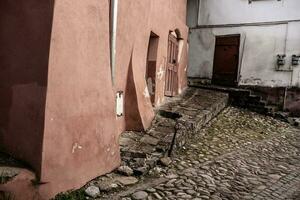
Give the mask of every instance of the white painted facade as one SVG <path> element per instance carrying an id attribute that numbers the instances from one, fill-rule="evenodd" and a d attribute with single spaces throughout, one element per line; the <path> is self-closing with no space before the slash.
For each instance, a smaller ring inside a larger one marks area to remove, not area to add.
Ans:
<path id="1" fill-rule="evenodd" d="M 191 29 L 189 41 L 190 47 L 188 76 L 197 78 L 212 79 L 215 44 L 215 36 L 240 34 L 241 38 L 240 45 L 239 72 L 239 85 L 254 85 L 275 87 L 300 86 L 300 66 L 291 67 L 292 54 L 300 55 L 300 0 L 266 0 L 254 1 L 250 4 L 245 0 L 191 0 L 188 6 L 189 12 L 188 19 L 188 23 Z M 287 71 L 276 71 L 277 54 L 286 54 L 286 64 L 282 69 Z M 294 69 L 289 71 L 286 69 Z"/>

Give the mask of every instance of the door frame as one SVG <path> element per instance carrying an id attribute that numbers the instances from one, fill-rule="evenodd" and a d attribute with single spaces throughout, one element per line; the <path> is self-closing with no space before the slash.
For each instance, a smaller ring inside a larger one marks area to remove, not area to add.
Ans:
<path id="1" fill-rule="evenodd" d="M 216 67 L 215 69 L 216 57 L 216 53 L 217 49 L 216 47 L 218 46 L 217 41 L 218 38 L 238 38 L 238 42 L 237 47 L 238 47 L 237 58 L 237 63 L 235 71 L 235 82 L 234 80 L 233 86 L 237 86 L 239 81 L 240 75 L 240 65 L 241 45 L 241 34 L 230 34 L 228 35 L 216 35 L 215 38 L 215 46 L 213 62 L 213 69 L 212 80 L 212 84 L 214 84 L 214 77 L 216 73 L 215 74 Z"/>
<path id="2" fill-rule="evenodd" d="M 166 68 L 165 85 L 164 92 L 165 96 L 172 97 L 178 94 L 178 71 L 179 65 L 178 61 L 179 45 L 178 36 L 173 35 L 172 32 L 170 32 L 168 38 L 168 47 Z"/>
<path id="3" fill-rule="evenodd" d="M 156 77 L 157 63 L 158 55 L 159 41 L 160 37 L 155 33 L 151 31 L 150 33 L 148 45 L 146 63 L 146 69 L 145 78 L 150 95 L 151 102 L 153 106 L 155 105 L 156 91 Z M 150 75 L 152 75 L 152 87 L 150 91 L 150 89 L 148 83 L 148 78 L 151 78 Z M 150 68 L 150 67 L 152 67 L 151 71 Z"/>

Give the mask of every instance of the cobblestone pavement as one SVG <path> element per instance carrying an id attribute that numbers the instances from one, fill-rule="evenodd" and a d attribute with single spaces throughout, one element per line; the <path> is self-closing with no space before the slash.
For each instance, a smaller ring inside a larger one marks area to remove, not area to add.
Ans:
<path id="1" fill-rule="evenodd" d="M 145 178 L 141 183 L 110 195 L 102 194 L 101 200 L 106 198 L 127 200 L 136 199 L 192 199 L 196 200 L 205 199 L 221 200 L 262 199 L 288 199 L 295 200 L 300 198 L 300 130 L 292 127 L 285 123 L 272 118 L 231 107 L 226 109 L 206 127 L 194 135 L 193 140 L 187 142 L 184 149 L 173 157 L 173 162 L 166 167 L 159 166 L 150 171 L 150 176 Z"/>
<path id="2" fill-rule="evenodd" d="M 224 93 L 200 89 L 190 88 L 185 91 L 184 94 L 176 98 L 172 98 L 172 100 L 163 105 L 158 108 L 157 113 L 150 127 L 146 131 L 142 132 L 128 131 L 121 134 L 120 140 L 120 147 L 122 162 L 122 166 L 130 167 L 133 171 L 135 175 L 142 175 L 147 174 L 150 169 L 163 157 L 167 154 L 171 155 L 173 151 L 180 149 L 185 144 L 187 140 L 197 132 L 211 120 L 220 113 L 223 109 L 227 107 L 228 101 L 228 95 Z"/>

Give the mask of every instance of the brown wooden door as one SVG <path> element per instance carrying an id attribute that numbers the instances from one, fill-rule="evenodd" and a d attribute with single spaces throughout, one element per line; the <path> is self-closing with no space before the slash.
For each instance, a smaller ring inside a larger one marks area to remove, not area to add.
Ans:
<path id="1" fill-rule="evenodd" d="M 166 74 L 165 91 L 165 96 L 174 96 L 177 94 L 178 76 L 178 42 L 176 37 L 171 34 L 169 35 L 168 48 L 168 54 L 166 70 Z"/>
<path id="2" fill-rule="evenodd" d="M 236 35 L 232 36 L 220 36 L 216 38 L 216 43 L 214 59 L 213 76 L 212 83 L 214 84 L 228 86 L 236 86 L 237 84 L 238 71 L 239 57 L 239 51 L 240 37 L 239 35 Z"/>

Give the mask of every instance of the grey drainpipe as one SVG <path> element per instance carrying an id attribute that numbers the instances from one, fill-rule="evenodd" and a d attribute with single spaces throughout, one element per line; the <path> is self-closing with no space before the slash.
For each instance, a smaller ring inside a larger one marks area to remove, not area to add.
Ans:
<path id="1" fill-rule="evenodd" d="M 111 0 L 111 15 L 112 19 L 111 30 L 111 50 L 110 54 L 111 66 L 111 75 L 112 83 L 113 87 L 115 85 L 115 81 L 116 61 L 116 44 L 117 28 L 118 10 L 118 0 Z"/>
<path id="2" fill-rule="evenodd" d="M 291 73 L 290 82 L 288 86 L 286 87 L 285 88 L 283 103 L 283 110 L 287 109 L 286 108 L 286 104 L 288 89 L 292 86 L 293 80 L 293 71 L 294 71 L 292 67 L 292 71 L 289 73 Z M 289 24 L 287 21 L 286 28 L 285 42 L 284 51 L 285 56 L 287 53 L 287 45 L 289 30 Z"/>

